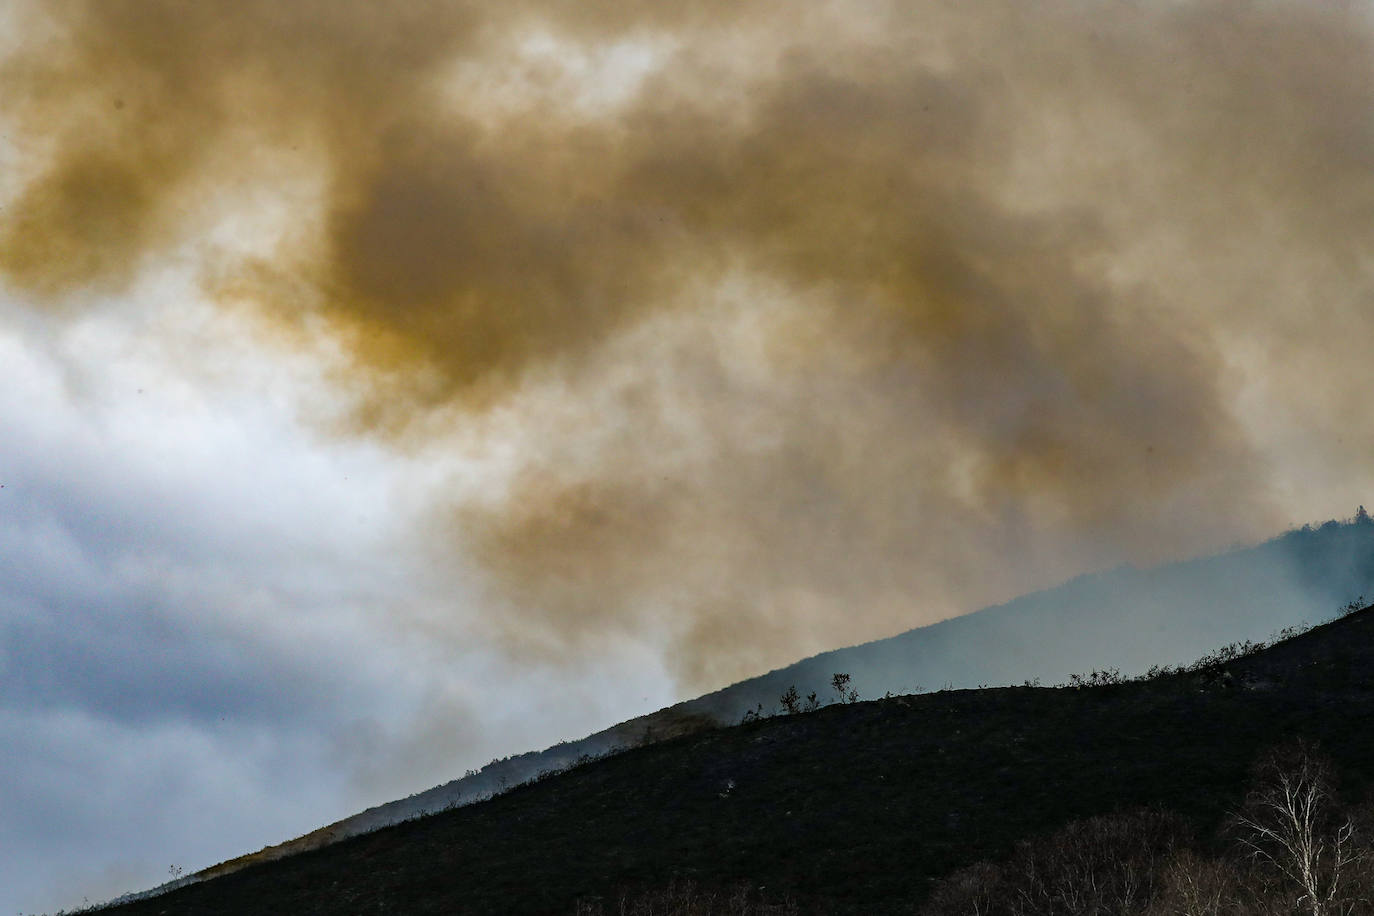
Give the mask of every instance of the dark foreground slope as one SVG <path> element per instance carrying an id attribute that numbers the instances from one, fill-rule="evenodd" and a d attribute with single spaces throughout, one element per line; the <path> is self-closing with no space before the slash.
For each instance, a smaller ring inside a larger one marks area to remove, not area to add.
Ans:
<path id="1" fill-rule="evenodd" d="M 199 875 L 221 874 L 263 860 L 291 855 L 431 811 L 466 803 L 588 755 L 696 731 L 707 726 L 737 723 L 746 710 L 774 711 L 783 692 L 794 685 L 803 696 L 813 691 L 823 699 L 834 696 L 828 686 L 834 672 L 850 673 L 853 687 L 866 697 L 951 687 L 1017 684 L 1037 678 L 1052 684 L 1091 664 L 1138 674 L 1153 664 L 1181 663 L 1230 640 L 1260 639 L 1301 620 L 1321 620 L 1358 595 L 1374 595 L 1374 523 L 1365 515 L 1351 521 L 1297 529 L 1261 545 L 1144 571 L 1127 567 L 1074 580 L 1062 586 L 886 639 L 818 654 L 794 664 L 614 726 L 585 738 L 495 761 L 475 773 L 368 810 L 279 845 L 210 868 Z"/>
<path id="2" fill-rule="evenodd" d="M 1266 749 L 1300 734 L 1319 741 L 1357 795 L 1374 775 L 1374 609 L 1366 609 L 1262 652 L 1209 670 L 1136 683 L 1083 689 L 1013 688 L 945 692 L 826 708 L 814 713 L 775 718 L 645 746 L 514 790 L 498 798 L 404 824 L 110 910 L 120 914 L 335 914 L 378 913 L 573 914 L 576 899 L 686 876 L 708 885 L 744 880 L 793 895 L 807 913 L 906 913 L 923 900 L 935 879 L 969 862 L 1008 856 L 1017 841 L 1079 818 L 1144 805 L 1168 806 L 1207 830 L 1240 802 L 1252 763 Z"/>

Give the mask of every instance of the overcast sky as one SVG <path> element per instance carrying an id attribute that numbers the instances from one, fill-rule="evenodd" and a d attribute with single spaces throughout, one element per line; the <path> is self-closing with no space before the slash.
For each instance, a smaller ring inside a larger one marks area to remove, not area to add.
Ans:
<path id="1" fill-rule="evenodd" d="M 1146 565 L 1249 542 L 1374 501 L 1373 361 L 1374 33 L 1367 3 L 1235 0 L 822 2 L 339 3 L 334 0 L 4 0 L 0 24 L 0 914 L 70 905 L 153 884 L 460 775 L 496 756 L 542 747 L 825 649 L 888 635 L 1123 562 Z"/>

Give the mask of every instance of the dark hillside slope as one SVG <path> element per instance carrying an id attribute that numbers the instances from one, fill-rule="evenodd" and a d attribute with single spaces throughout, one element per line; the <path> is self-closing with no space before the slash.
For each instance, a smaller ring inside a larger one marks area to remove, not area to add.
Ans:
<path id="1" fill-rule="evenodd" d="M 1361 595 L 1374 596 L 1374 525 L 1365 520 L 1293 531 L 1256 547 L 1149 570 L 1121 568 L 883 640 L 820 654 L 792 665 L 612 727 L 579 740 L 493 762 L 478 773 L 369 810 L 286 843 L 207 870 L 203 875 L 219 874 L 254 861 L 296 853 L 414 816 L 463 803 L 609 749 L 677 736 L 717 724 L 736 724 L 747 709 L 776 710 L 780 695 L 792 684 L 804 695 L 814 690 L 824 702 L 835 698 L 828 685 L 834 672 L 850 673 L 854 686 L 866 697 L 952 687 L 1018 684 L 1035 678 L 1054 684 L 1087 667 L 1115 667 L 1127 673 L 1142 672 L 1154 664 L 1180 664 L 1231 640 L 1264 639 L 1283 627 L 1328 618 L 1337 608 Z"/>
<path id="2" fill-rule="evenodd" d="M 805 913 L 908 913 L 928 894 L 933 880 L 972 861 L 1004 858 L 1019 840 L 1095 814 L 1154 803 L 1176 810 L 1206 829 L 1241 801 L 1251 764 L 1267 748 L 1299 734 L 1320 741 L 1357 796 L 1374 777 L 1374 609 L 1366 609 L 1248 658 L 1206 671 L 1136 683 L 1084 689 L 1012 688 L 945 692 L 840 706 L 682 737 L 637 749 L 522 787 L 495 799 L 422 819 L 109 910 L 119 914 L 354 914 L 358 913 L 573 914 L 575 899 L 684 875 L 709 885 L 744 880 L 794 894 Z"/>

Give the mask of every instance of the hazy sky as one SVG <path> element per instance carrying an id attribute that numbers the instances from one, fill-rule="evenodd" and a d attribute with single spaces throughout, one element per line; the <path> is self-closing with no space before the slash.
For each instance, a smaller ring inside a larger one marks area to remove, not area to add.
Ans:
<path id="1" fill-rule="evenodd" d="M 1368 3 L 1009 0 L 894 2 L 363 2 L 359 0 L 9 0 L 0 10 L 0 909 L 56 907 L 148 884 L 453 777 L 496 756 L 539 747 L 827 648 L 877 638 L 1120 562 L 1149 564 L 1252 540 L 1373 501 L 1374 13 Z"/>

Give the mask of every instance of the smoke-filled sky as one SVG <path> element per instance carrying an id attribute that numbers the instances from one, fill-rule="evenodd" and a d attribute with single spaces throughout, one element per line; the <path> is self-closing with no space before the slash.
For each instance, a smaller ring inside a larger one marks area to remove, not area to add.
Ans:
<path id="1" fill-rule="evenodd" d="M 1145 565 L 1266 537 L 1291 524 L 1346 514 L 1373 491 L 1374 12 L 1366 2 L 1195 0 L 833 0 L 829 2 L 363 2 L 359 0 L 7 0 L 0 15 L 0 742 L 3 909 L 61 906 L 165 878 L 169 863 L 197 867 L 459 774 L 493 756 L 545 745 L 820 650 L 892 634 L 1122 561 Z"/>

